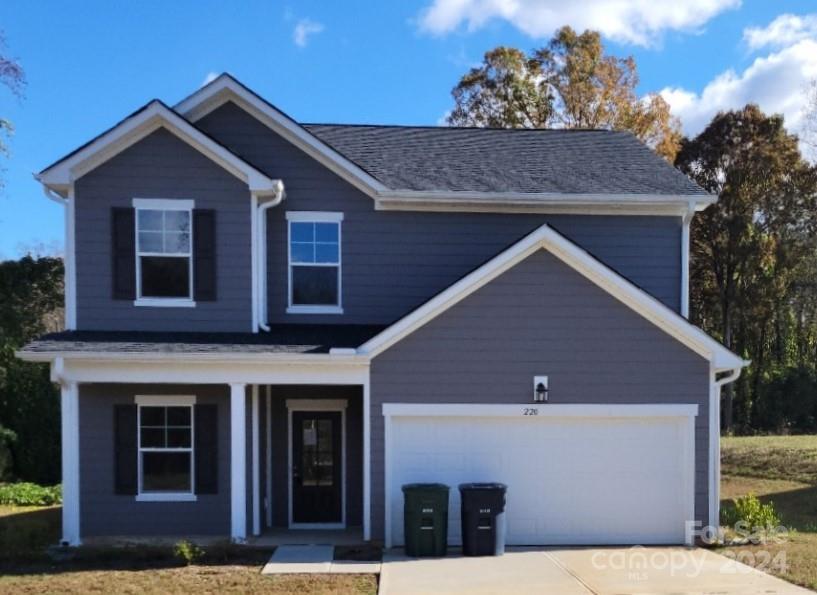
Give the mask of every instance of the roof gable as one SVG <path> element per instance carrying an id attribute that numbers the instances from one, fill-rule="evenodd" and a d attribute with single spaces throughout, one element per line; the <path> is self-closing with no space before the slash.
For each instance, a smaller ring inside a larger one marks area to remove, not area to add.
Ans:
<path id="1" fill-rule="evenodd" d="M 251 192 L 263 195 L 276 192 L 280 187 L 280 182 L 271 178 L 198 129 L 159 100 L 153 100 L 115 125 L 76 150 L 41 171 L 36 177 L 43 184 L 64 196 L 73 182 L 157 130 L 163 128 L 204 155 L 247 184 Z"/>
<path id="2" fill-rule="evenodd" d="M 357 353 L 373 358 L 418 329 L 522 261 L 539 250 L 546 250 L 628 307 L 705 359 L 709 360 L 717 371 L 729 370 L 742 367 L 747 363 L 694 325 L 602 263 L 549 226 L 545 224 L 457 282 L 359 347 Z"/>
<path id="3" fill-rule="evenodd" d="M 320 139 L 312 134 L 293 119 L 226 73 L 220 76 L 174 106 L 177 112 L 192 122 L 196 122 L 229 101 L 234 103 L 300 149 L 360 189 L 372 196 L 388 189 L 382 183 Z"/>

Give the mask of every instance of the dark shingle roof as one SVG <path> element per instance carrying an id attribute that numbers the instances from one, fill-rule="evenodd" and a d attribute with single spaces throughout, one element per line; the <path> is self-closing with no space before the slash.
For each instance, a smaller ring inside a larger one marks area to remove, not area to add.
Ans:
<path id="1" fill-rule="evenodd" d="M 506 129 L 319 124 L 303 124 L 307 130 L 368 172 L 385 185 L 393 190 L 593 194 L 623 194 L 709 196 L 704 190 L 658 156 L 630 133 L 604 130 Z"/>
<path id="2" fill-rule="evenodd" d="M 67 331 L 45 335 L 27 344 L 20 352 L 29 354 L 63 352 L 90 353 L 140 353 L 153 354 L 160 353 L 193 354 L 247 353 L 262 354 L 283 353 L 302 354 L 328 353 L 331 348 L 353 348 L 362 344 L 386 327 L 371 325 L 292 325 L 273 325 L 269 333 L 136 332 L 128 331 Z"/>

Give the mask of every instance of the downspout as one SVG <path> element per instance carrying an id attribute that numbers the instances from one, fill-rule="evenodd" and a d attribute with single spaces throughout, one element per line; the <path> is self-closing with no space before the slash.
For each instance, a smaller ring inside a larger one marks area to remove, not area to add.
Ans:
<path id="1" fill-rule="evenodd" d="M 259 205 L 257 214 L 258 218 L 257 250 L 258 258 L 258 273 L 256 302 L 258 327 L 262 330 L 269 332 L 270 328 L 267 322 L 267 245 L 266 238 L 267 232 L 266 211 L 279 205 L 283 200 L 285 195 L 283 182 L 276 179 L 272 199 Z"/>
<path id="2" fill-rule="evenodd" d="M 718 379 L 716 370 L 711 372 L 712 386 L 710 397 L 709 419 L 711 475 L 710 479 L 709 522 L 715 530 L 719 532 L 720 509 L 721 448 L 720 435 L 720 404 L 721 390 L 723 386 L 737 380 L 741 373 L 742 367 L 727 370 L 728 374 Z M 750 364 L 746 360 L 744 366 Z"/>
<path id="3" fill-rule="evenodd" d="M 690 273 L 689 266 L 690 238 L 690 227 L 691 221 L 695 213 L 695 202 L 689 201 L 686 211 L 682 218 L 681 268 L 681 289 L 680 314 L 685 318 L 689 319 L 689 277 Z"/>
<path id="4" fill-rule="evenodd" d="M 73 198 L 74 192 L 73 183 L 69 186 L 67 199 L 61 196 L 45 184 L 36 174 L 35 179 L 42 184 L 43 192 L 47 198 L 59 204 L 65 208 L 64 217 L 64 228 L 65 238 L 63 263 L 64 267 L 64 322 L 66 330 L 76 330 L 76 292 L 74 256 L 74 221 L 75 215 Z"/>

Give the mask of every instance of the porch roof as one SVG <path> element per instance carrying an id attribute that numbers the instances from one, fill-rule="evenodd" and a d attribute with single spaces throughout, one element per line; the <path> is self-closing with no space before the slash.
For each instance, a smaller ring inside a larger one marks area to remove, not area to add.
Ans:
<path id="1" fill-rule="evenodd" d="M 383 330 L 385 326 L 373 325 L 344 325 L 340 324 L 322 325 L 283 324 L 272 326 L 270 332 L 250 333 L 153 332 L 115 331 L 65 331 L 45 335 L 29 343 L 20 350 L 20 355 L 38 355 L 76 353 L 183 354 L 219 354 L 223 353 L 282 354 L 327 354 L 333 348 L 356 348 Z"/>

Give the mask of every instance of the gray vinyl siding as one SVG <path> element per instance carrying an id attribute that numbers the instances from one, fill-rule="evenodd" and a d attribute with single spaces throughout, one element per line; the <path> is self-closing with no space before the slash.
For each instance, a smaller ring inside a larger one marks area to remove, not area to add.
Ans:
<path id="1" fill-rule="evenodd" d="M 229 386 L 196 385 L 192 386 L 165 385 L 82 384 L 79 389 L 80 457 L 80 527 L 82 538 L 97 536 L 180 536 L 221 535 L 228 537 L 230 533 L 230 457 Z M 199 404 L 212 403 L 218 405 L 218 494 L 197 496 L 196 502 L 137 502 L 134 495 L 116 495 L 114 488 L 114 404 L 134 404 L 134 397 L 139 394 L 195 395 Z"/>
<path id="2" fill-rule="evenodd" d="M 271 387 L 272 401 L 272 441 L 273 527 L 288 527 L 288 504 L 289 500 L 288 473 L 288 451 L 291 438 L 288 429 L 288 412 L 286 406 L 286 399 L 346 399 L 348 403 L 346 414 L 346 516 L 347 526 L 360 526 L 362 522 L 362 389 L 358 386 L 287 386 L 277 385 Z"/>
<path id="3" fill-rule="evenodd" d="M 213 331 L 250 332 L 251 328 L 250 196 L 246 184 L 164 129 L 159 129 L 78 180 L 75 186 L 77 328 L 81 330 L 180 331 Z M 136 307 L 131 300 L 112 300 L 111 207 L 131 207 L 134 197 L 194 199 L 196 208 L 216 209 L 217 259 L 217 301 L 199 303 L 193 308 Z"/>
<path id="4" fill-rule="evenodd" d="M 676 311 L 680 302 L 680 262 L 681 222 L 680 217 L 549 215 L 477 213 L 389 212 L 375 211 L 373 200 L 230 102 L 200 120 L 197 125 L 273 177 L 283 179 L 287 197 L 281 206 L 268 210 L 268 301 L 270 322 L 355 323 L 390 324 L 542 224 L 548 223 Z M 287 228 L 285 213 L 290 210 L 343 212 L 342 235 L 343 315 L 288 315 Z"/>
<path id="5" fill-rule="evenodd" d="M 531 386 L 533 375 L 549 375 L 550 403 L 698 403 L 700 412 L 695 421 L 695 519 L 707 522 L 709 363 L 544 250 L 539 251 L 373 359 L 371 367 L 371 437 L 373 538 L 383 538 L 384 508 L 384 427 L 382 411 L 383 402 L 418 403 L 531 403 Z"/>

